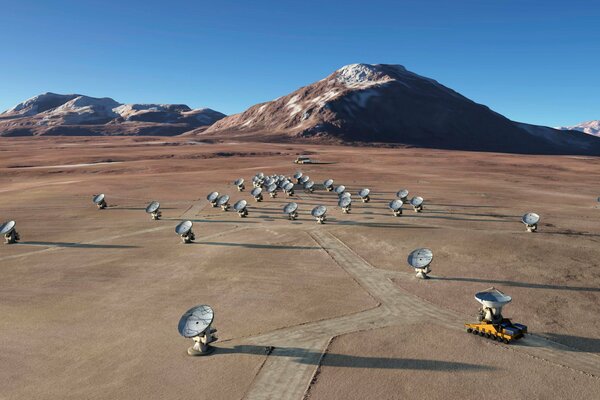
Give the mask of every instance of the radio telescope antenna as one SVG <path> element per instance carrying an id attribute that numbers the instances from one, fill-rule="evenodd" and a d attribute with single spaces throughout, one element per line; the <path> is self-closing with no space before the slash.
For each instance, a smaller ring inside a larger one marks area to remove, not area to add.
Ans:
<path id="1" fill-rule="evenodd" d="M 263 199 L 262 192 L 262 188 L 260 187 L 255 187 L 250 193 L 254 198 L 256 202 L 261 202 Z"/>
<path id="2" fill-rule="evenodd" d="M 370 195 L 369 197 L 370 191 L 370 189 L 366 188 L 359 190 L 358 194 L 361 199 L 363 203 L 368 203 L 370 200 Z"/>
<path id="3" fill-rule="evenodd" d="M 320 205 L 312 209 L 311 214 L 317 221 L 319 224 L 323 224 L 326 219 L 326 215 L 327 209 L 325 206 Z"/>
<path id="4" fill-rule="evenodd" d="M 293 176 L 293 177 L 297 182 L 299 184 L 301 183 L 300 180 L 302 178 L 303 174 L 301 171 L 297 171 Z"/>
<path id="5" fill-rule="evenodd" d="M 329 192 L 333 190 L 334 179 L 328 179 L 323 182 L 323 184 L 324 188 Z"/>
<path id="6" fill-rule="evenodd" d="M 512 298 L 493 287 L 475 294 L 475 299 L 482 305 L 482 309 L 480 311 L 480 321 L 484 321 L 494 323 L 502 320 L 503 318 L 501 313 L 503 306 L 511 302 Z"/>
<path id="7" fill-rule="evenodd" d="M 277 195 L 277 187 L 276 183 L 272 182 L 267 188 L 267 192 L 268 192 L 270 197 L 274 199 Z"/>
<path id="8" fill-rule="evenodd" d="M 187 220 L 188 221 L 183 221 L 176 226 L 175 231 L 181 238 L 184 244 L 185 243 L 190 243 L 195 240 L 195 235 L 192 230 L 193 223 L 191 221 Z"/>
<path id="9" fill-rule="evenodd" d="M 400 189 L 396 194 L 397 197 L 404 203 L 408 202 L 408 198 L 409 192 L 407 189 Z"/>
<path id="10" fill-rule="evenodd" d="M 237 187 L 238 191 L 242 192 L 245 188 L 244 182 L 245 182 L 243 178 L 240 178 L 235 181 L 234 180 L 234 185 Z"/>
<path id="11" fill-rule="evenodd" d="M 402 200 L 398 199 L 395 199 L 390 202 L 388 206 L 392 211 L 394 215 L 394 216 L 399 217 L 402 213 L 402 208 L 403 204 Z"/>
<path id="12" fill-rule="evenodd" d="M 1 224 L 0 225 L 0 234 L 4 236 L 5 244 L 13 244 L 19 241 L 20 237 L 19 233 L 15 230 L 16 222 L 11 220 L 12 221 L 7 221 Z"/>
<path id="13" fill-rule="evenodd" d="M 287 196 L 293 196 L 294 194 L 294 185 L 292 182 L 288 182 L 283 188 Z"/>
<path id="14" fill-rule="evenodd" d="M 228 210 L 230 206 L 229 202 L 230 196 L 226 194 L 224 194 L 217 199 L 217 205 L 224 211 L 228 211 Z"/>
<path id="15" fill-rule="evenodd" d="M 284 206 L 283 212 L 288 215 L 288 219 L 291 220 L 296 220 L 298 216 L 298 211 L 297 213 L 298 208 L 298 204 L 294 202 L 290 202 Z"/>
<path id="16" fill-rule="evenodd" d="M 247 201 L 245 200 L 240 200 L 235 203 L 233 207 L 240 217 L 247 217 L 248 213 L 247 208 Z"/>
<path id="17" fill-rule="evenodd" d="M 217 201 L 219 197 L 219 193 L 217 192 L 212 192 L 207 195 L 207 199 L 211 205 L 213 207 L 217 207 Z"/>
<path id="18" fill-rule="evenodd" d="M 153 201 L 146 207 L 145 212 L 152 215 L 151 216 L 152 220 L 158 220 L 162 217 L 162 213 L 160 210 L 160 203 L 157 201 Z"/>
<path id="19" fill-rule="evenodd" d="M 343 193 L 344 193 L 346 189 L 344 185 L 338 185 L 334 190 L 335 193 L 338 194 L 338 197 L 341 197 Z"/>
<path id="20" fill-rule="evenodd" d="M 536 232 L 540 218 L 538 214 L 530 212 L 531 213 L 527 213 L 522 217 L 522 221 L 526 226 L 526 228 L 528 232 Z"/>
<path id="21" fill-rule="evenodd" d="M 408 257 L 408 261 L 409 265 L 415 269 L 416 273 L 416 277 L 422 279 L 428 279 L 427 274 L 431 271 L 429 266 L 433 258 L 433 254 L 431 250 L 427 248 L 420 248 L 411 252 Z"/>
<path id="22" fill-rule="evenodd" d="M 341 208 L 343 213 L 348 214 L 350 213 L 352 200 L 351 201 L 351 197 L 347 196 L 342 196 L 339 200 L 337 205 Z"/>
<path id="23" fill-rule="evenodd" d="M 214 312 L 210 306 L 206 305 L 198 305 L 185 312 L 180 319 L 178 326 L 178 330 L 181 336 L 193 339 L 194 345 L 186 350 L 190 356 L 203 356 L 211 353 L 215 350 L 210 344 L 219 339 L 214 335 L 218 330 L 212 326 L 214 319 Z"/>
<path id="24" fill-rule="evenodd" d="M 98 194 L 93 196 L 93 203 L 97 206 L 99 210 L 105 209 L 107 206 L 107 204 L 105 200 L 105 195 L 103 194 Z"/>
<path id="25" fill-rule="evenodd" d="M 311 180 L 304 183 L 304 190 L 310 193 L 313 193 L 314 191 L 314 182 Z"/>
<path id="26" fill-rule="evenodd" d="M 410 200 L 410 204 L 412 205 L 415 212 L 421 212 L 423 209 L 423 202 L 424 202 L 423 198 L 419 196 L 415 196 Z"/>

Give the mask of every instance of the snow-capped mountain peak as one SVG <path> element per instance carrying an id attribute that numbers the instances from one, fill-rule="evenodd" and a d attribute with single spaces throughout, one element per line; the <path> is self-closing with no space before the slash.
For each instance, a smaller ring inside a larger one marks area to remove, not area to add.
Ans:
<path id="1" fill-rule="evenodd" d="M 593 120 L 591 121 L 583 122 L 579 124 L 572 126 L 562 127 L 558 127 L 555 129 L 568 130 L 574 130 L 583 132 L 591 135 L 600 137 L 600 120 Z"/>

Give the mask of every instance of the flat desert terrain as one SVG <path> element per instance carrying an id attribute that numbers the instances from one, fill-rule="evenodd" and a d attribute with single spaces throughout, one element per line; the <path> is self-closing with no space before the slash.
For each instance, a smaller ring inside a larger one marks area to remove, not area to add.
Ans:
<path id="1" fill-rule="evenodd" d="M 595 157 L 517 155 L 400 148 L 379 148 L 260 143 L 203 143 L 188 138 L 124 137 L 50 137 L 0 139 L 0 220 L 15 220 L 22 240 L 15 245 L 0 245 L 0 399 L 473 399 L 524 398 L 593 399 L 600 393 L 600 159 Z M 502 314 L 530 328 L 527 337 L 508 345 L 465 333 L 464 322 L 477 322 L 475 293 L 493 286 L 514 298 Z M 197 304 L 208 304 L 215 310 L 216 352 L 206 357 L 189 357 L 185 351 L 193 342 L 178 335 L 177 326 L 181 314 Z M 297 188 L 293 198 L 280 194 L 257 204 L 250 195 L 251 179 L 256 173 L 293 175 L 297 169 L 310 176 L 318 188 L 312 195 Z M 210 206 L 205 196 L 212 190 L 249 201 L 248 218 Z M 405 205 L 402 217 L 394 217 L 387 205 L 401 187 L 426 199 L 422 214 Z M 427 246 L 434 254 L 429 280 L 418 280 L 406 261 L 409 252 Z M 337 195 L 322 190 L 321 183 L 329 177 L 346 186 L 354 198 L 352 212 L 344 215 L 337 206 Z M 194 222 L 195 243 L 183 244 L 173 228 L 186 218 Z M 520 217 L 529 210 L 542 216 L 538 232 L 527 233 Z M 160 201 L 163 218 L 155 222 L 143 210 L 151 200 Z M 309 212 L 316 205 L 328 206 L 327 223 L 318 225 Z M 290 222 L 282 210 L 288 201 L 298 202 L 300 217 Z M 291 163 L 298 154 L 306 154 L 323 163 L 298 166 Z M 96 193 L 105 193 L 108 208 L 99 211 L 91 201 Z M 371 188 L 371 201 L 363 204 L 355 194 L 363 187 Z M 246 191 L 238 192 L 232 182 L 241 176 L 247 180 Z"/>

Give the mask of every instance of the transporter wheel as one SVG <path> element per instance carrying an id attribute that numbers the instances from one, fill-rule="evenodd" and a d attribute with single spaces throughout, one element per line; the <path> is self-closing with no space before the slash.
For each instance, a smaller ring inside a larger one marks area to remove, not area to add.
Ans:
<path id="1" fill-rule="evenodd" d="M 477 335 L 479 334 L 478 330 L 474 329 L 472 332 L 472 334 Z"/>
<path id="2" fill-rule="evenodd" d="M 479 334 L 479 336 L 483 337 L 485 334 L 483 331 L 480 331 Z"/>
<path id="3" fill-rule="evenodd" d="M 511 341 L 507 339 L 503 339 L 503 341 L 505 344 L 509 344 L 510 342 Z"/>
<path id="4" fill-rule="evenodd" d="M 485 333 L 485 337 L 488 338 L 492 337 L 491 336 L 489 333 Z"/>
<path id="5" fill-rule="evenodd" d="M 472 328 L 467 328 L 467 333 L 471 333 L 472 332 Z"/>

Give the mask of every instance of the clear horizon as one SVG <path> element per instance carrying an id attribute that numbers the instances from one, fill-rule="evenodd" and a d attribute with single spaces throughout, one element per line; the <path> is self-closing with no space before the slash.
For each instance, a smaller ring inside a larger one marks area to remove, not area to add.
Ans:
<path id="1" fill-rule="evenodd" d="M 463 1 L 459 5 L 437 0 L 421 4 L 410 2 L 375 1 L 368 4 L 356 1 L 330 2 L 304 1 L 302 5 L 268 1 L 178 5 L 152 1 L 109 2 L 88 4 L 63 0 L 52 2 L 30 1 L 17 4 L 1 0 L 0 31 L 3 38 L 4 56 L 0 66 L 0 110 L 5 110 L 26 99 L 44 92 L 78 93 L 96 97 L 110 97 L 122 103 L 184 103 L 193 108 L 207 107 L 229 114 L 240 112 L 254 104 L 271 100 L 321 79 L 344 65 L 353 63 L 400 64 L 412 71 L 431 78 L 515 121 L 551 126 L 565 126 L 600 118 L 600 75 L 596 70 L 600 52 L 599 5 L 589 1 L 555 2 L 532 1 L 527 4 L 512 0 L 496 4 L 483 4 L 477 1 Z"/>

